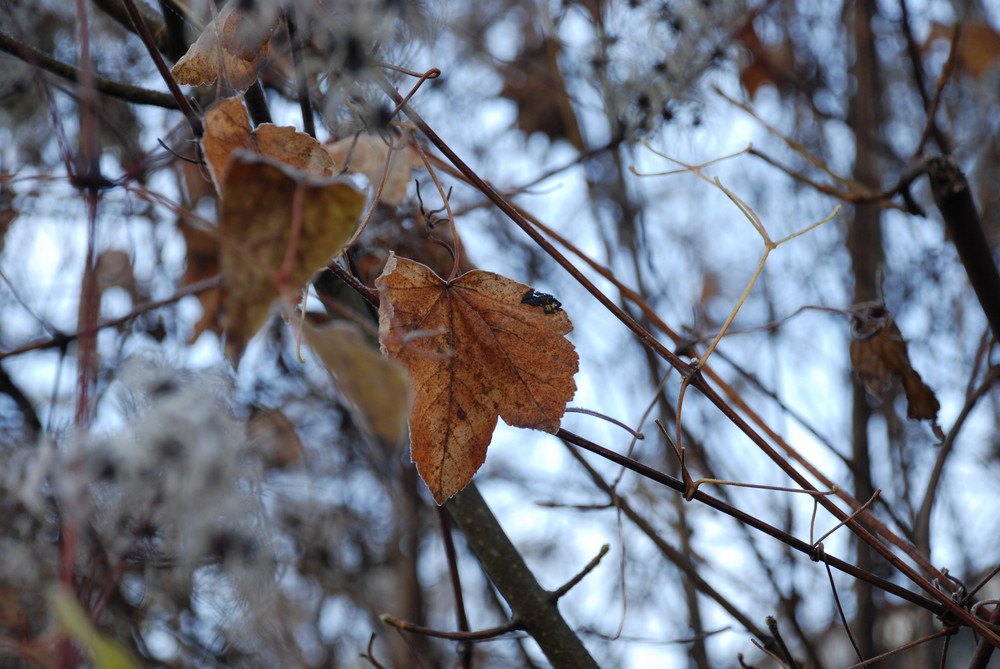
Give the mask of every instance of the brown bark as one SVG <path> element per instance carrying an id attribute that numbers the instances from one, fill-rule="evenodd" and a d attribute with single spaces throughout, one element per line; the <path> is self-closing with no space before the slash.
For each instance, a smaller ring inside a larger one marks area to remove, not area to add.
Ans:
<path id="1" fill-rule="evenodd" d="M 855 161 L 852 175 L 858 182 L 873 188 L 879 188 L 879 157 L 875 150 L 883 116 L 880 101 L 882 90 L 872 25 L 877 9 L 875 0 L 857 0 L 849 7 L 850 33 L 853 37 L 854 59 L 852 70 L 856 83 L 855 93 L 851 101 L 850 122 L 855 134 Z M 854 219 L 848 224 L 847 245 L 851 257 L 854 286 L 854 304 L 879 298 L 878 275 L 884 263 L 884 255 L 880 208 L 867 204 L 859 204 L 854 207 Z M 867 501 L 873 493 L 870 467 L 868 431 L 872 413 L 869 406 L 864 385 L 855 379 L 852 384 L 852 442 L 851 465 L 855 488 L 854 498 Z M 873 588 L 859 579 L 855 584 L 856 611 L 851 625 L 861 656 L 866 659 L 876 655 L 875 625 L 877 614 Z M 871 572 L 875 557 L 867 546 L 858 542 L 857 567 Z"/>

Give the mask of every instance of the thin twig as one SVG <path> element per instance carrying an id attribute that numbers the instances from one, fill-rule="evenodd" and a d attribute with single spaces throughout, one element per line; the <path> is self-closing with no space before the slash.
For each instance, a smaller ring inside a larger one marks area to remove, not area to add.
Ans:
<path id="1" fill-rule="evenodd" d="M 577 407 L 566 407 L 565 412 L 581 413 L 599 418 L 620 427 L 631 435 L 637 440 L 641 440 L 645 439 L 644 434 L 634 430 L 623 422 L 611 417 L 593 410 Z"/>
<path id="2" fill-rule="evenodd" d="M 204 131 L 201 119 L 194 111 L 188 99 L 184 96 L 172 74 L 164 61 L 152 36 L 133 0 L 121 0 L 132 21 L 138 34 L 146 47 L 160 74 L 189 124 L 196 139 L 200 139 Z"/>
<path id="3" fill-rule="evenodd" d="M 456 624 L 459 632 L 469 632 L 470 628 L 466 612 L 460 576 L 458 568 L 456 552 L 452 535 L 452 525 L 450 517 L 444 507 L 440 506 L 437 509 L 442 536 L 455 603 Z M 470 669 L 472 660 L 472 646 L 467 643 L 463 643 L 461 650 L 462 669 Z"/>
<path id="4" fill-rule="evenodd" d="M 686 491 L 685 483 L 653 468 L 621 455 L 564 429 L 560 429 L 555 436 L 627 468 L 636 473 L 682 494 Z M 693 496 L 693 500 L 704 504 L 734 518 L 738 521 L 786 544 L 791 548 L 808 556 L 813 559 L 815 551 L 811 545 L 769 524 L 701 491 L 697 491 Z M 850 563 L 824 553 L 822 560 L 834 568 L 856 578 L 863 580 L 887 592 L 938 615 L 944 613 L 944 607 L 940 604 L 908 590 L 892 582 L 861 569 Z"/>
<path id="5" fill-rule="evenodd" d="M 562 586 L 551 593 L 553 601 L 561 598 L 580 582 L 595 568 L 596 568 L 604 556 L 606 555 L 610 548 L 608 544 L 604 544 L 594 558 L 577 574 L 569 580 Z"/>
<path id="6" fill-rule="evenodd" d="M 40 68 L 72 82 L 80 82 L 81 74 L 77 68 L 56 59 L 32 47 L 19 42 L 0 30 L 0 49 L 17 57 L 29 64 Z M 136 104 L 155 106 L 170 109 L 179 109 L 178 103 L 172 95 L 98 77 L 95 81 L 95 87 L 98 92 Z"/>
<path id="7" fill-rule="evenodd" d="M 897 654 L 938 638 L 943 637 L 949 637 L 957 631 L 953 628 L 945 628 L 935 633 L 921 638 L 889 651 L 850 666 L 846 669 L 860 669 L 874 664 Z M 973 669 L 973 665 L 970 665 L 968 669 Z"/>
<path id="8" fill-rule="evenodd" d="M 826 570 L 837 611 L 850 642 L 859 660 L 864 661 L 864 658 L 854 637 L 842 606 L 831 568 L 829 564 L 825 564 Z M 822 542 L 816 546 L 816 550 L 820 560 L 824 554 Z"/>
<path id="9" fill-rule="evenodd" d="M 982 381 L 974 391 L 967 394 L 965 402 L 940 447 L 933 467 L 928 479 L 924 497 L 916 517 L 914 532 L 918 548 L 928 552 L 929 546 L 929 537 L 930 517 L 946 462 L 953 450 L 955 442 L 967 419 L 980 400 L 1000 379 L 1000 365 L 989 368 L 984 375 Z"/>
<path id="10" fill-rule="evenodd" d="M 482 630 L 466 632 L 449 632 L 426 627 L 405 621 L 398 620 L 385 613 L 381 618 L 382 622 L 403 631 L 439 638 L 457 641 L 473 642 L 488 641 L 521 630 L 520 624 L 515 621 L 511 621 L 503 625 Z"/>
<path id="11" fill-rule="evenodd" d="M 311 103 L 309 87 L 302 51 L 303 47 L 303 39 L 297 28 L 295 14 L 294 3 L 290 2 L 285 5 L 285 23 L 288 34 L 295 75 L 297 95 L 303 120 L 303 129 L 305 133 L 315 138 L 316 134 L 315 122 Z"/>
<path id="12" fill-rule="evenodd" d="M 101 320 L 94 324 L 91 329 L 83 327 L 72 333 L 58 335 L 34 341 L 7 352 L 0 352 L 0 360 L 36 350 L 55 348 L 65 348 L 71 342 L 87 334 L 106 328 L 119 326 L 158 308 L 177 302 L 185 297 L 219 287 L 221 283 L 221 276 L 215 276 L 189 285 L 179 290 L 169 297 L 162 300 L 146 302 L 135 307 L 130 313 L 120 317 Z"/>

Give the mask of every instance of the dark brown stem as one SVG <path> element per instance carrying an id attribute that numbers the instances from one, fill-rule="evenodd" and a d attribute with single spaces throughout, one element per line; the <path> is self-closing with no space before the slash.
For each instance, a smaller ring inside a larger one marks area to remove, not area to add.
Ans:
<path id="1" fill-rule="evenodd" d="M 559 588 L 551 593 L 552 600 L 557 600 L 562 597 L 583 580 L 600 562 L 609 550 L 609 544 L 604 544 L 594 558 L 576 575 Z"/>
<path id="2" fill-rule="evenodd" d="M 441 528 L 442 536 L 455 603 L 456 622 L 459 633 L 468 633 L 470 628 L 465 608 L 460 576 L 457 563 L 457 558 L 452 535 L 451 519 L 444 507 L 437 507 Z M 460 650 L 462 669 L 470 669 L 472 660 L 472 645 L 464 644 Z"/>
<path id="3" fill-rule="evenodd" d="M 196 139 L 200 139 L 204 133 L 201 119 L 194 111 L 189 101 L 181 92 L 180 88 L 163 59 L 156 43 L 144 21 L 133 0 L 121 0 L 139 36 L 146 47 L 160 74 L 192 129 L 193 134 Z"/>
<path id="4" fill-rule="evenodd" d="M 134 25 L 120 0 L 92 0 L 93 4 L 124 27 L 128 31 L 135 32 Z M 143 18 L 144 22 L 149 28 L 157 46 L 162 49 L 165 45 L 166 39 L 165 27 L 157 14 L 150 9 L 147 5 L 143 3 L 138 6 L 139 11 Z"/>
<path id="5" fill-rule="evenodd" d="M 29 64 L 40 68 L 72 82 L 79 82 L 81 77 L 79 70 L 32 47 L 21 43 L 5 33 L 0 32 L 0 49 L 17 57 Z M 172 109 L 179 109 L 176 99 L 167 94 L 96 77 L 95 86 L 98 92 L 133 103 Z"/>
<path id="6" fill-rule="evenodd" d="M 978 643 L 972 659 L 969 665 L 969 669 L 986 669 L 990 659 L 997 646 L 986 639 L 981 639 Z M 994 625 L 1000 625 L 1000 604 L 996 604 L 990 616 L 989 622 Z"/>
<path id="7" fill-rule="evenodd" d="M 670 488 L 683 495 L 688 489 L 687 485 L 682 481 L 596 444 L 584 438 L 562 429 L 555 433 L 557 437 L 607 459 L 647 478 Z M 817 552 L 811 545 L 738 509 L 700 491 L 696 491 L 692 499 L 719 511 L 784 543 L 793 549 L 807 555 L 812 559 L 817 559 Z M 885 591 L 937 614 L 941 615 L 945 608 L 939 604 L 920 595 L 907 590 L 894 583 L 858 568 L 850 563 L 823 553 L 818 558 L 832 567 L 852 576 L 865 581 Z"/>
<path id="8" fill-rule="evenodd" d="M 258 79 L 244 92 L 244 100 L 247 106 L 248 112 L 254 126 L 264 123 L 271 123 L 272 121 L 270 113 L 263 90 Z"/>
<path id="9" fill-rule="evenodd" d="M 381 621 L 391 626 L 403 631 L 439 638 L 463 642 L 471 642 L 491 640 L 518 630 L 519 626 L 513 621 L 497 627 L 475 631 L 449 632 L 426 627 L 405 621 L 398 620 L 385 614 Z"/>
<path id="10" fill-rule="evenodd" d="M 557 669 L 597 669 L 598 666 L 577 636 L 562 617 L 552 593 L 541 587 L 479 493 L 473 482 L 446 503 L 446 507 L 466 538 L 470 548 L 480 561 L 488 575 L 509 605 L 519 626 L 533 637 L 550 663 Z"/>
<path id="11" fill-rule="evenodd" d="M 577 449 L 569 447 L 569 442 L 565 442 L 570 453 L 586 471 L 596 486 L 611 498 L 617 508 L 650 539 L 660 552 L 684 574 L 685 581 L 692 583 L 697 590 L 709 597 L 753 635 L 764 641 L 765 646 L 769 647 L 774 642 L 767 633 L 755 625 L 750 617 L 734 607 L 732 603 L 703 578 L 689 557 L 663 539 L 648 521 L 630 505 L 627 499 L 616 493 L 598 472 L 585 460 Z"/>
<path id="12" fill-rule="evenodd" d="M 988 369 L 980 385 L 967 395 L 965 403 L 943 442 L 938 449 L 937 457 L 928 480 L 924 497 L 914 523 L 914 535 L 918 549 L 929 555 L 930 518 L 944 466 L 953 449 L 955 440 L 969 415 L 978 402 L 1000 378 L 1000 366 L 995 366 Z"/>
<path id="13" fill-rule="evenodd" d="M 70 342 L 97 331 L 109 327 L 116 327 L 135 319 L 148 312 L 176 302 L 187 296 L 217 288 L 221 285 L 221 276 L 215 276 L 189 285 L 179 290 L 173 295 L 165 299 L 143 303 L 135 307 L 130 313 L 120 317 L 97 321 L 92 328 L 81 327 L 75 332 L 67 334 L 57 334 L 56 336 L 34 341 L 10 351 L 0 352 L 0 360 L 19 355 L 32 351 L 55 348 L 66 348 Z"/>
<path id="14" fill-rule="evenodd" d="M 315 138 L 316 130 L 310 97 L 309 86 L 302 53 L 303 45 L 303 39 L 298 30 L 295 17 L 294 3 L 287 3 L 285 10 L 285 22 L 288 34 L 295 74 L 297 94 L 303 120 L 303 129 L 305 133 Z"/>

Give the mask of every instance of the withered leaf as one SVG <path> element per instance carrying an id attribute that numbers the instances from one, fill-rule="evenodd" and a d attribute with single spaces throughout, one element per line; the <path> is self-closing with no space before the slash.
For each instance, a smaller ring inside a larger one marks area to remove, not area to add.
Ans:
<path id="1" fill-rule="evenodd" d="M 289 126 L 276 126 L 272 124 L 261 124 L 255 129 L 251 129 L 248 113 L 240 95 L 218 101 L 207 110 L 204 119 L 205 133 L 201 141 L 203 154 L 217 189 L 221 194 L 230 159 L 234 151 L 241 149 L 251 150 L 295 168 L 316 174 L 331 174 L 335 164 L 325 149 L 316 139 Z"/>
<path id="2" fill-rule="evenodd" d="M 392 146 L 386 138 L 373 134 L 358 134 L 324 145 L 331 158 L 338 167 L 352 173 L 365 174 L 375 191 L 386 177 L 381 196 L 381 201 L 389 205 L 398 206 L 405 198 L 412 168 L 423 164 L 414 150 L 407 146 L 404 138 L 396 137 Z"/>
<path id="3" fill-rule="evenodd" d="M 249 152 L 237 152 L 232 159 L 222 195 L 221 234 L 221 267 L 223 280 L 219 323 L 227 338 L 226 349 L 236 365 L 248 340 L 266 322 L 272 301 L 279 296 L 282 282 L 287 287 L 300 287 L 348 242 L 354 231 L 366 197 L 350 184 L 336 178 L 319 176 L 297 170 Z M 300 221 L 299 230 L 293 230 L 293 218 Z"/>
<path id="4" fill-rule="evenodd" d="M 768 46 L 762 43 L 753 26 L 753 17 L 751 16 L 739 32 L 739 38 L 749 53 L 750 61 L 741 69 L 739 79 L 751 100 L 755 99 L 755 94 L 761 87 L 769 84 L 780 90 L 795 80 L 795 60 L 791 44 L 786 39 L 776 46 Z"/>
<path id="5" fill-rule="evenodd" d="M 407 437 L 407 419 L 410 407 L 410 393 L 407 373 L 401 365 L 382 356 L 374 346 L 368 343 L 359 327 L 347 321 L 336 321 L 322 325 L 315 325 L 306 320 L 303 325 L 303 331 L 310 347 L 318 354 L 333 376 L 339 390 L 349 402 L 355 421 L 366 428 L 386 446 L 402 447 Z"/>
<path id="6" fill-rule="evenodd" d="M 260 410 L 256 408 L 247 425 L 247 436 L 254 450 L 260 457 L 267 468 L 284 470 L 298 465 L 304 457 L 305 449 L 292 422 L 281 409 Z"/>
<path id="7" fill-rule="evenodd" d="M 512 426 L 533 428 L 553 432 L 557 430 L 566 405 L 577 390 L 573 377 L 578 368 L 578 357 L 572 344 L 564 337 L 573 327 L 557 300 L 510 279 L 490 272 L 471 271 L 448 283 L 420 264 L 392 254 L 376 284 L 380 294 L 379 329 L 382 351 L 408 368 L 415 397 L 410 416 L 411 457 L 439 505 L 467 485 L 484 460 L 499 415 Z"/>
<path id="8" fill-rule="evenodd" d="M 937 421 L 937 415 L 940 405 L 932 389 L 924 383 L 919 373 L 912 367 L 908 354 L 907 344 L 903 337 L 890 312 L 880 305 L 865 305 L 853 311 L 852 339 L 850 346 L 850 357 L 853 369 L 872 394 L 879 396 L 888 390 L 897 379 L 901 381 L 908 405 L 907 416 L 911 419 Z"/>
<path id="9" fill-rule="evenodd" d="M 219 245 L 217 235 L 198 227 L 183 223 L 180 227 L 186 244 L 186 261 L 183 284 L 188 285 L 216 276 L 220 271 Z M 189 342 L 194 342 L 205 330 L 216 330 L 220 301 L 220 289 L 212 288 L 197 294 L 202 307 L 202 316 L 194 328 Z"/>
<path id="10" fill-rule="evenodd" d="M 582 149 L 582 141 L 578 125 L 556 57 L 560 47 L 552 40 L 544 40 L 536 45 L 528 46 L 504 69 L 504 86 L 499 95 L 515 102 L 518 108 L 517 125 L 527 135 L 541 131 L 553 140 L 564 138 L 578 149 Z"/>
<path id="11" fill-rule="evenodd" d="M 247 11 L 241 8 L 242 3 L 230 2 L 222 10 L 205 28 L 201 35 L 171 70 L 178 83 L 195 86 L 210 84 L 221 75 L 235 90 L 245 90 L 254 83 L 268 51 L 268 41 L 278 22 L 278 14 L 266 3 L 260 3 L 256 11 Z"/>

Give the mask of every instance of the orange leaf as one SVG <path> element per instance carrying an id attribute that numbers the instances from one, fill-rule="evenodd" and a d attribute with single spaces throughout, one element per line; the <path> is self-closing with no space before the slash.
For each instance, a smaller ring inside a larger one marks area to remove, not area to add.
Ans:
<path id="1" fill-rule="evenodd" d="M 558 301 L 523 284 L 489 272 L 471 271 L 447 283 L 425 266 L 392 254 L 376 284 L 380 294 L 380 340 L 385 353 L 408 368 L 415 396 L 410 416 L 411 457 L 439 505 L 467 485 L 483 462 L 499 416 L 511 425 L 556 432 L 568 401 L 574 396 L 578 357 L 572 344 L 564 337 L 573 327 Z"/>
<path id="2" fill-rule="evenodd" d="M 202 150 L 211 175 L 218 191 L 222 191 L 228 165 L 233 152 L 240 148 L 252 150 L 295 168 L 316 174 L 331 174 L 335 165 L 327 152 L 316 139 L 289 126 L 277 126 L 265 123 L 251 130 L 248 114 L 241 96 L 218 100 L 206 113 L 204 120 L 205 134 L 202 140 Z"/>
<path id="3" fill-rule="evenodd" d="M 265 7 L 261 12 L 247 12 L 238 7 L 243 3 L 232 2 L 227 4 L 214 20 L 209 23 L 196 41 L 171 70 L 178 83 L 195 86 L 210 84 L 221 75 L 235 90 L 245 90 L 254 83 L 268 50 L 268 41 L 277 24 L 277 13 Z"/>
<path id="4" fill-rule="evenodd" d="M 282 287 L 296 290 L 343 248 L 352 236 L 365 201 L 365 195 L 343 180 L 302 172 L 249 152 L 237 152 L 232 159 L 222 196 L 221 234 L 222 238 L 221 267 L 223 278 L 220 325 L 227 338 L 226 351 L 237 365 L 247 341 L 267 320 L 272 300 L 280 296 Z M 293 230 L 293 221 L 297 216 L 301 224 L 298 230 Z M 300 198 L 299 211 L 295 211 L 297 192 Z"/>

